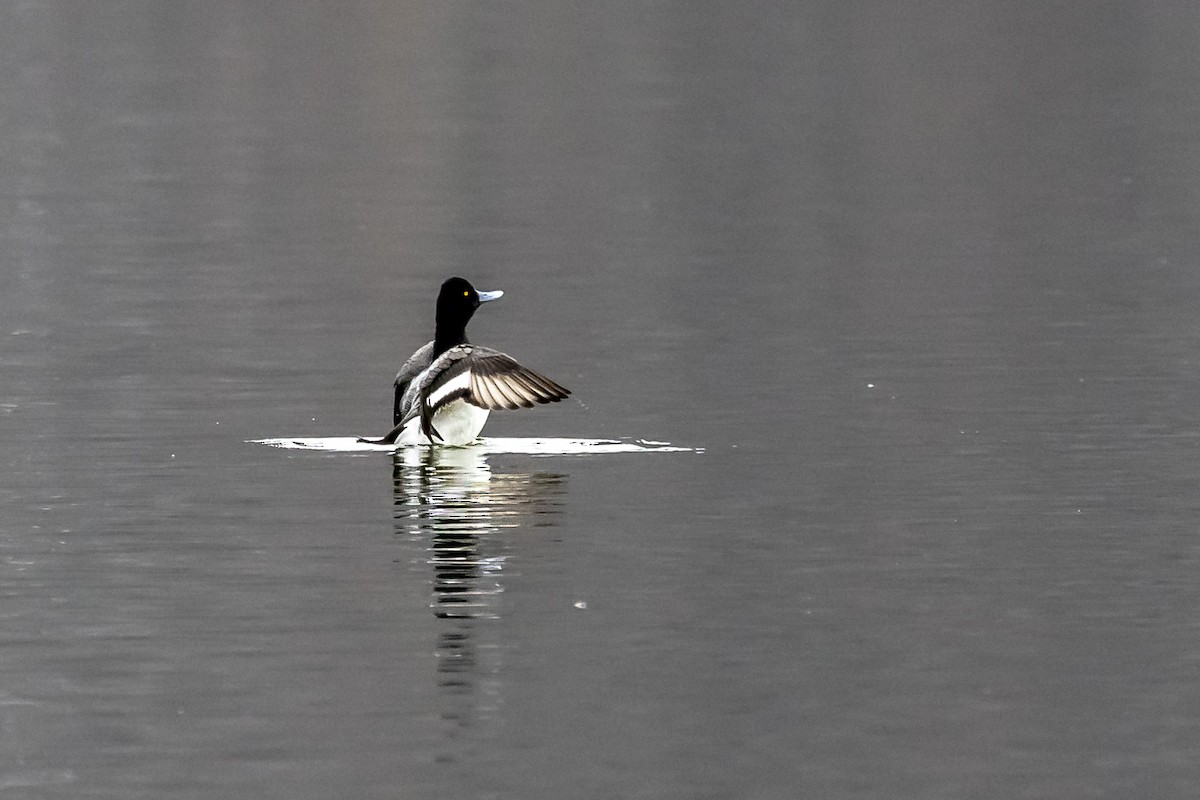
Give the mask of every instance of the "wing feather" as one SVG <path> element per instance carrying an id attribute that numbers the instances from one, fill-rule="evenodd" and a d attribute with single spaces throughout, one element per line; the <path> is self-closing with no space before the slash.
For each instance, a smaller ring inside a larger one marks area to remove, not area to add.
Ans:
<path id="1" fill-rule="evenodd" d="M 520 386 L 515 380 L 515 376 L 509 375 L 498 375 L 491 379 L 491 386 L 494 395 L 500 396 L 504 401 L 506 410 L 514 410 L 521 407 L 529 407 L 528 401 L 520 390 Z"/>
<path id="2" fill-rule="evenodd" d="M 398 372 L 394 380 L 394 407 L 393 424 L 399 424 L 406 410 L 406 395 L 412 381 L 428 368 L 433 359 L 434 342 L 430 341 L 417 350 L 407 359 Z"/>
<path id="3" fill-rule="evenodd" d="M 468 402 L 489 410 L 513 410 L 562 400 L 570 394 L 568 390 L 550 379 L 522 365 L 504 353 L 477 348 L 470 362 L 470 392 L 464 397 Z"/>

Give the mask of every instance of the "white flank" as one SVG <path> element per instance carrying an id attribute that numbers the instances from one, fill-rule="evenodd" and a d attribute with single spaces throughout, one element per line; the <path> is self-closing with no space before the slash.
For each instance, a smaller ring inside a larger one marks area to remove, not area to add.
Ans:
<path id="1" fill-rule="evenodd" d="M 469 404 L 460 399 L 451 402 L 434 413 L 432 420 L 433 427 L 442 438 L 434 440 L 434 443 L 455 446 L 471 444 L 480 434 L 489 416 L 489 411 Z M 413 418 L 404 428 L 396 443 L 397 445 L 430 444 L 430 440 L 421 433 L 420 418 Z"/>

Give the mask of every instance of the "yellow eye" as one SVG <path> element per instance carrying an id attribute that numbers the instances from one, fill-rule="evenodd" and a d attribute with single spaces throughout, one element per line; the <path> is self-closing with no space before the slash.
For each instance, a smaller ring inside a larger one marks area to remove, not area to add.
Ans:
<path id="1" fill-rule="evenodd" d="M 465 297 L 469 297 L 469 291 L 464 291 L 463 296 Z"/>

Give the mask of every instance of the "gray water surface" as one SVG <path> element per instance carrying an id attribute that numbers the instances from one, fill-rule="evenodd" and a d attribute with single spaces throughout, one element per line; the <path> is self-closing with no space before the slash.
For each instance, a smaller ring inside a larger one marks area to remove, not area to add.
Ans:
<path id="1" fill-rule="evenodd" d="M 1200 436 L 1200 10 L 1193 3 L 398 3 L 28 2 L 0 6 L 0 788 L 6 798 L 514 798 L 1194 798 L 1200 788 Z M 389 427 L 394 369 L 430 336 L 436 287 L 452 273 L 507 294 L 478 312 L 470 333 L 574 390 L 565 404 L 492 416 L 486 436 L 657 440 L 704 452 L 553 455 L 478 450 L 353 453 L 273 449 L 252 440 L 381 434 Z"/>

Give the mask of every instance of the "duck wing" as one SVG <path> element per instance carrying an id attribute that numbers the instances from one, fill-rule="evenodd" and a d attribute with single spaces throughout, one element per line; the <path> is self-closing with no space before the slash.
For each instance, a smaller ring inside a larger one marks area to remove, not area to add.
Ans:
<path id="1" fill-rule="evenodd" d="M 399 424 L 405 414 L 405 396 L 413 380 L 428 368 L 433 362 L 434 341 L 430 341 L 411 355 L 399 370 L 394 381 L 394 405 L 393 424 Z"/>
<path id="2" fill-rule="evenodd" d="M 507 354 L 484 348 L 475 348 L 475 353 L 470 360 L 469 373 L 469 391 L 463 396 L 469 403 L 488 410 L 511 410 L 560 401 L 570 395 L 569 390 L 547 377 L 522 365 Z"/>

